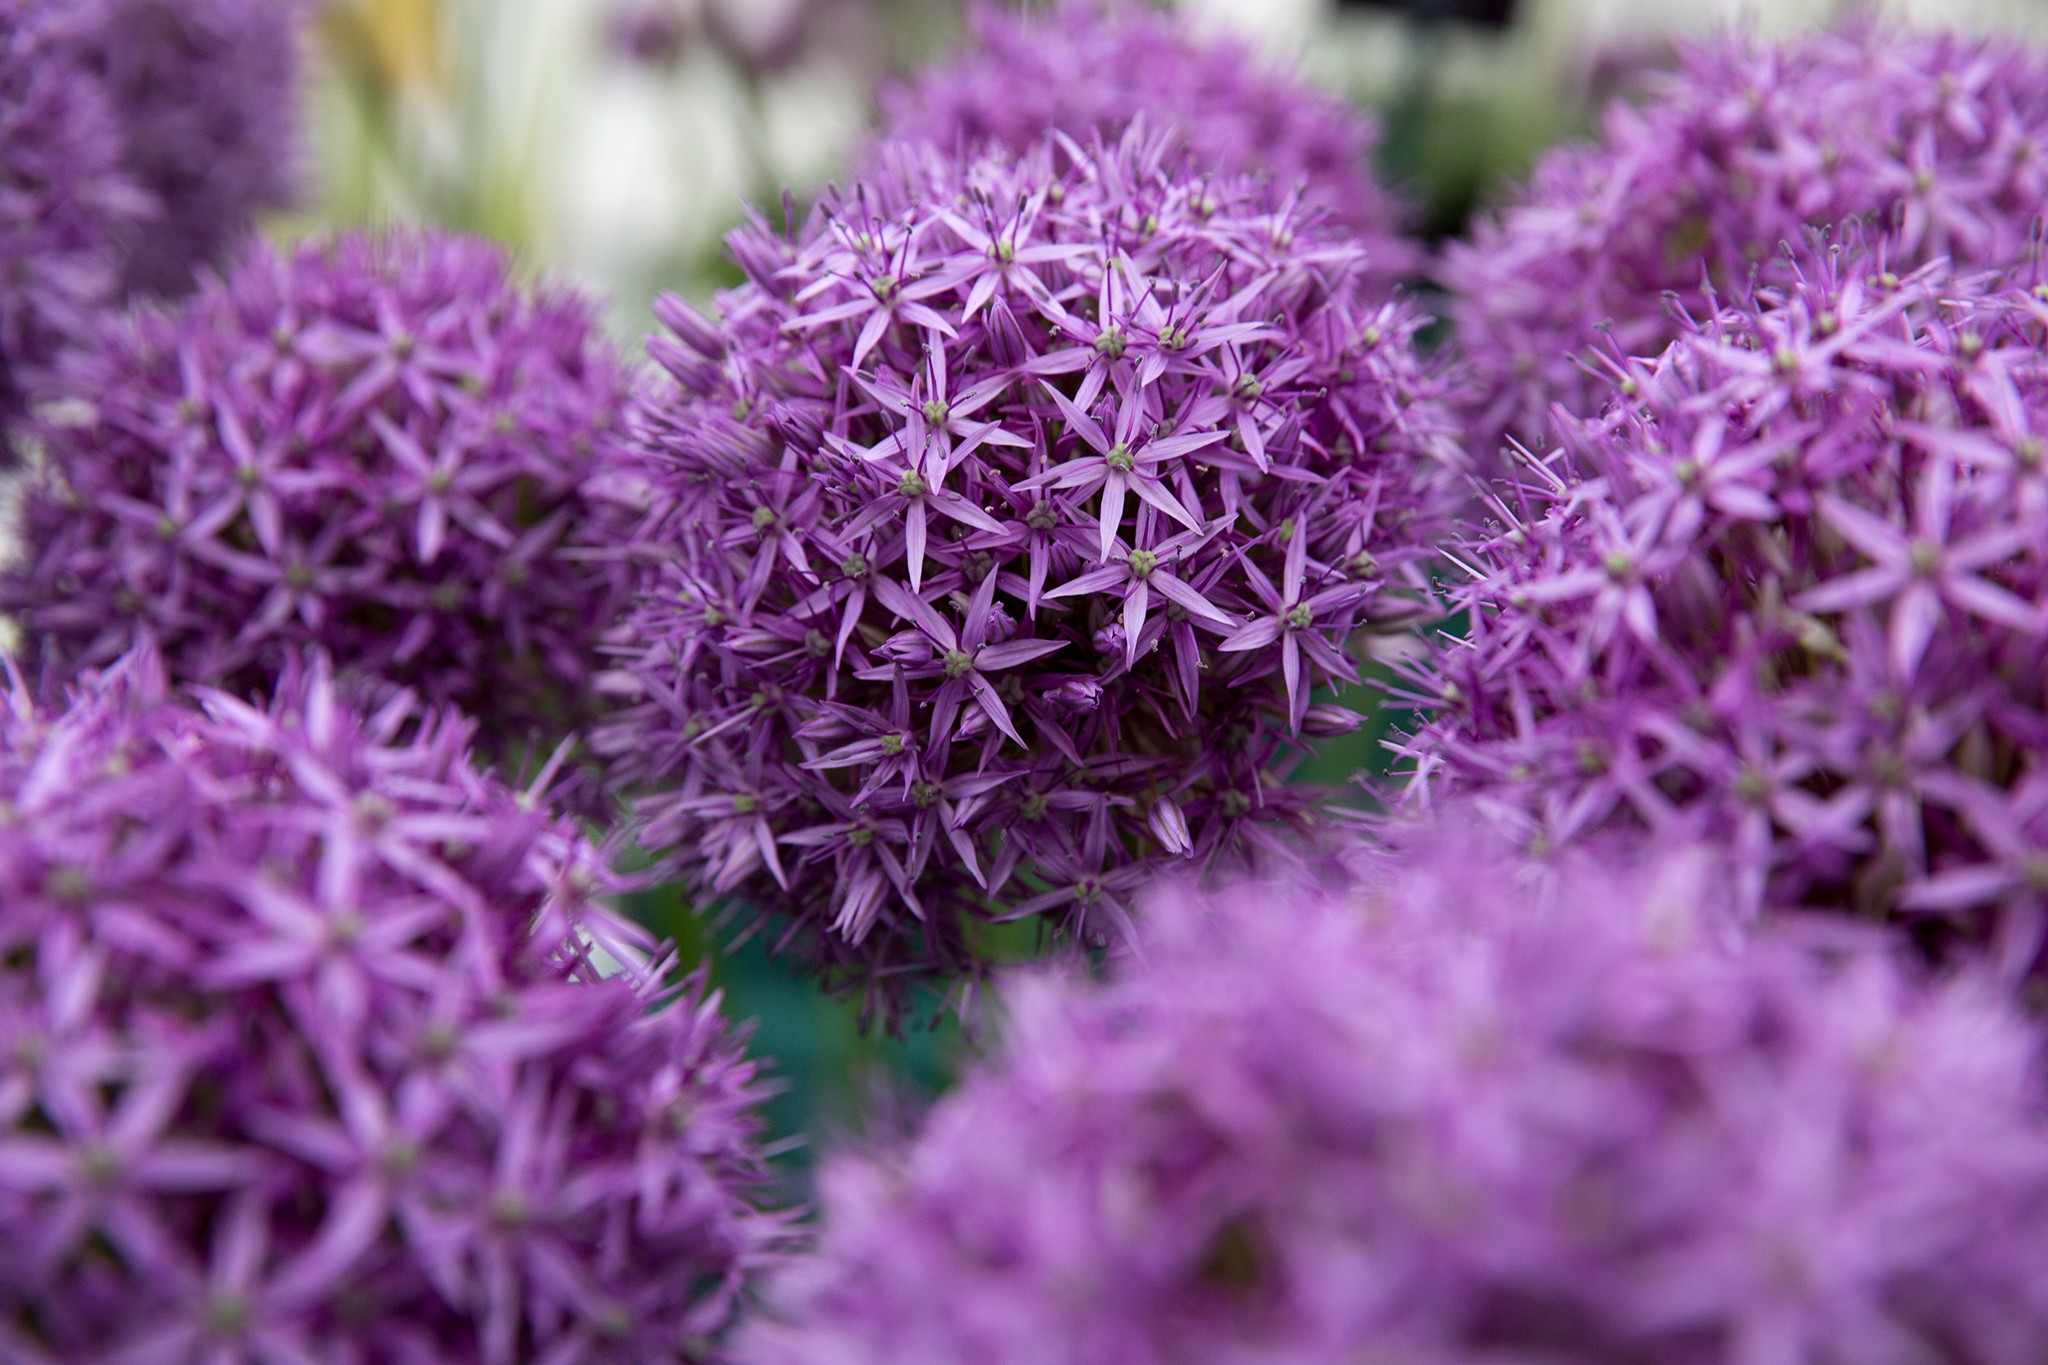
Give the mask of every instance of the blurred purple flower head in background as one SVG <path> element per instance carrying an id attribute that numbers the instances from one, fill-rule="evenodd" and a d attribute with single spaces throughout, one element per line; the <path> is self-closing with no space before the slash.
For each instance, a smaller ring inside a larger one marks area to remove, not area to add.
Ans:
<path id="1" fill-rule="evenodd" d="M 982 0 L 970 9 L 971 43 L 966 50 L 911 82 L 883 91 L 885 138 L 928 141 L 944 152 L 958 154 L 994 147 L 1022 153 L 1056 131 L 1086 144 L 1098 136 L 1112 143 L 1140 118 L 1184 147 L 1194 170 L 1267 178 L 1278 193 L 1301 185 L 1305 202 L 1325 209 L 1365 239 L 1374 257 L 1368 269 L 1388 282 L 1407 272 L 1419 259 L 1398 234 L 1397 207 L 1372 177 L 1371 162 L 1380 134 L 1371 116 L 1291 75 L 1263 70 L 1251 50 L 1226 38 L 1196 38 L 1177 20 L 1126 0 L 1064 0 L 1052 13 L 1038 16 L 1015 14 Z"/>
<path id="2" fill-rule="evenodd" d="M 691 18 L 679 0 L 614 0 L 607 14 L 606 35 L 610 48 L 619 55 L 650 66 L 665 67 L 677 62 L 693 35 Z"/>
<path id="3" fill-rule="evenodd" d="M 816 35 L 820 22 L 833 14 L 860 10 L 862 0 L 613 0 L 607 19 L 607 36 L 612 50 L 620 56 L 656 68 L 672 67 L 698 42 L 709 42 L 724 56 L 747 71 L 770 74 L 796 62 Z"/>
<path id="4" fill-rule="evenodd" d="M 308 8 L 301 0 L 57 0 L 78 10 L 72 60 L 103 85 L 120 125 L 123 168 L 154 204 L 151 218 L 123 236 L 125 287 L 136 292 L 176 295 L 193 287 L 196 269 L 223 261 L 251 229 L 257 211 L 288 204 L 296 185 L 301 30 Z"/>
<path id="5" fill-rule="evenodd" d="M 789 1267 L 737 1350 L 746 1365 L 938 1365 L 953 1362 L 1173 1365 L 1190 1361 L 1533 1361 L 1715 1365 L 1772 1360 L 2031 1362 L 2048 1325 L 2041 1282 L 2048 1152 L 2035 1068 L 2038 1039 L 1991 986 L 1968 977 L 1929 987 L 1900 967 L 1877 936 L 1826 947 L 1773 933 L 1742 942 L 1715 891 L 1719 870 L 1703 851 L 1615 869 L 1567 860 L 1543 876 L 1473 837 L 1411 832 L 1406 852 L 1362 858 L 1349 882 L 1252 884 L 1209 896 L 1160 891 L 1143 918 L 1144 959 L 1125 957 L 1106 983 L 1069 975 L 1020 982 L 1004 1048 L 933 1111 L 915 1141 L 827 1167 L 820 1252 Z"/>
<path id="6" fill-rule="evenodd" d="M 831 973 L 893 990 L 915 974 L 973 973 L 980 920 L 1043 913 L 1075 940 L 1098 943 L 1124 923 L 1128 893 L 1170 863 L 1204 864 L 1276 844 L 1265 823 L 1300 814 L 1310 795 L 1274 787 L 1271 770 L 1308 733 L 1357 724 L 1357 716 L 1309 704 L 1315 687 L 1356 680 L 1355 636 L 1413 622 L 1453 481 L 1441 382 L 1410 345 L 1422 315 L 1364 285 L 1373 257 L 1319 212 L 1263 183 L 1192 172 L 1162 141 L 1135 130 L 1107 148 L 1058 139 L 1019 159 L 998 151 L 960 165 L 927 148 L 899 144 L 889 175 L 828 201 L 786 239 L 758 222 L 732 239 L 749 283 L 723 296 L 715 325 L 672 298 L 657 306 L 671 332 L 651 343 L 673 386 L 646 404 L 644 440 L 661 515 L 642 547 L 651 566 L 622 654 L 642 699 L 598 738 L 622 787 L 640 793 L 638 837 L 651 850 L 668 850 L 698 890 L 789 915 L 791 932 Z"/>
<path id="7" fill-rule="evenodd" d="M 1743 294 L 1753 280 L 1786 285 L 1783 245 L 1800 243 L 1806 230 L 1860 217 L 1893 234 L 1895 271 L 1946 256 L 1959 267 L 2004 268 L 2037 253 L 2048 186 L 2048 60 L 2015 41 L 1905 32 L 1873 22 L 1776 45 L 1733 36 L 1683 48 L 1681 66 L 1641 109 L 1619 104 L 1609 110 L 1600 144 L 1555 150 L 1541 161 L 1528 188 L 1495 219 L 1481 218 L 1468 241 L 1449 246 L 1440 273 L 1453 294 L 1452 319 L 1480 385 L 1471 438 L 1476 452 L 1490 455 L 1504 433 L 1533 445 L 1549 441 L 1548 408 L 1555 401 L 1584 413 L 1605 397 L 1596 352 L 1653 357 L 1681 328 L 1665 297 L 1697 313 L 1704 278 L 1725 297 Z"/>
<path id="8" fill-rule="evenodd" d="M 46 387 L 50 367 L 63 346 L 91 331 L 95 315 L 117 292 L 121 268 L 115 244 L 147 207 L 147 201 L 123 175 L 120 131 L 103 86 L 79 73 L 66 59 L 78 26 L 75 17 L 36 0 L 0 0 L 0 466 L 13 462 L 8 438 Z"/>
<path id="9" fill-rule="evenodd" d="M 154 657 L 141 652 L 82 682 L 67 707 L 44 709 L 16 685 L 0 715 L 0 1317 L 0 1354 L 21 1361 L 371 1361 L 511 1365 L 513 1361 L 670 1362 L 701 1359 L 745 1278 L 779 1244 L 781 1223 L 749 1202 L 761 1181 L 753 1068 L 697 978 L 673 997 L 630 928 L 591 901 L 610 884 L 598 854 L 532 792 L 514 793 L 469 765 L 466 722 L 398 700 L 364 715 L 338 696 L 324 664 L 287 665 L 268 711 L 213 692 L 196 708 L 170 698 Z M 600 950 L 624 970 L 602 976 Z"/>
<path id="10" fill-rule="evenodd" d="M 629 576 L 611 548 L 635 522 L 626 488 L 617 483 L 627 379 L 588 302 L 566 291 L 516 289 L 501 250 L 473 240 L 431 234 L 341 238 L 278 254 L 261 247 L 177 309 L 110 321 L 65 377 L 69 390 L 91 405 L 88 418 L 45 426 L 49 473 L 28 492 L 25 562 L 0 577 L 0 595 L 57 678 L 116 658 L 142 628 L 157 638 L 176 679 L 260 692 L 287 651 L 306 644 L 328 649 L 344 670 L 387 680 L 476 715 L 491 748 L 536 736 L 549 744 L 592 714 L 596 638 L 622 602 Z"/>
<path id="11" fill-rule="evenodd" d="M 1887 263 L 1903 254 L 1882 240 L 1804 249 L 1782 267 L 1792 284 L 1760 290 L 1754 302 L 1711 306 L 1654 364 L 1617 365 L 1614 403 L 1601 418 L 1558 417 L 1562 450 L 1528 467 L 1456 554 L 1469 568 L 1470 642 L 1449 647 L 1420 691 L 1439 717 L 1412 745 L 1420 791 L 1473 790 L 1520 814 L 1534 840 L 1555 846 L 1611 824 L 1701 832 L 1733 843 L 1745 908 L 1782 904 L 1905 918 L 1936 948 L 1955 935 L 1991 945 L 2014 975 L 2040 963 L 2048 898 L 2048 786 L 2037 759 L 2048 739 L 2048 350 L 2048 293 L 2031 269 L 2018 277 L 1960 277 L 1934 266 L 1900 278 Z"/>

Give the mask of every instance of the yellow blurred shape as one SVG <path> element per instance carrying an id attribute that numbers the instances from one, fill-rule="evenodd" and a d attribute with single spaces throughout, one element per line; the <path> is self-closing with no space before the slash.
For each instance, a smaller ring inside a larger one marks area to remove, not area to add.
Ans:
<path id="1" fill-rule="evenodd" d="M 331 52 L 357 77 L 387 91 L 423 92 L 444 86 L 447 71 L 442 0 L 330 0 L 324 23 Z"/>

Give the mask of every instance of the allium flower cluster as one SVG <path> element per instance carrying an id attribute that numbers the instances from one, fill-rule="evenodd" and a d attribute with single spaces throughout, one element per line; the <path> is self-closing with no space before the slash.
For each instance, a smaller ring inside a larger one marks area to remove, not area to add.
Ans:
<path id="1" fill-rule="evenodd" d="M 2048 786 L 2037 760 L 2048 737 L 2048 465 L 2048 289 L 1924 270 L 1901 280 L 1886 268 L 1882 250 L 1809 250 L 1788 267 L 1798 281 L 1693 324 L 1654 365 L 1627 365 L 1613 407 L 1599 420 L 1561 419 L 1562 451 L 1537 463 L 1460 554 L 1472 570 L 1470 644 L 1448 650 L 1424 690 L 1440 717 L 1414 744 L 1423 789 L 1472 788 L 1527 817 L 1534 839 L 1556 845 L 1602 825 L 1697 829 L 1734 845 L 1742 900 L 1907 917 L 1929 938 L 1991 941 L 2014 973 L 2040 961 L 2048 893 Z"/>
<path id="2" fill-rule="evenodd" d="M 40 389 L 61 346 L 89 332 L 96 311 L 114 295 L 121 269 L 114 242 L 144 209 L 144 200 L 121 173 L 121 140 L 103 88 L 78 73 L 64 58 L 75 21 L 36 0 L 0 0 L 0 465 L 9 462 L 8 439 Z"/>
<path id="3" fill-rule="evenodd" d="M 1148 1365 L 1195 1361 L 1551 1361 L 1717 1365 L 1759 1361 L 2032 1362 L 2048 1325 L 2041 1283 L 2048 1132 L 2039 1115 L 2033 1034 L 1991 986 L 1966 980 L 1926 988 L 1867 940 L 1825 953 L 1779 935 L 1724 947 L 1711 858 L 1684 856 L 1620 872 L 1580 866 L 1534 887 L 1483 845 L 1436 836 L 1366 864 L 1352 885 L 1252 885 L 1204 898 L 1168 891 L 1146 910 L 1147 959 L 1129 959 L 1109 982 L 1031 979 L 1015 992 L 1007 1047 L 940 1104 L 907 1148 L 840 1159 L 825 1172 L 821 1251 L 789 1268 L 738 1351 L 746 1365 L 931 1365 L 959 1361 Z"/>
<path id="4" fill-rule="evenodd" d="M 1475 415 L 1474 442 L 1490 448 L 1504 431 L 1532 444 L 1547 439 L 1546 418 L 1552 401 L 1582 412 L 1605 396 L 1585 357 L 1614 348 L 1629 356 L 1654 356 L 1679 330 L 1664 295 L 1697 313 L 1704 279 L 1724 295 L 1743 292 L 1758 274 L 1766 284 L 1786 284 L 1782 244 L 1799 244 L 1808 229 L 1860 217 L 1893 232 L 1900 271 L 1946 256 L 1962 267 L 2006 268 L 2034 254 L 2048 188 L 2048 61 L 2013 41 L 1916 34 L 1868 24 L 1773 46 L 1733 37 L 1685 48 L 1682 67 L 1644 108 L 1613 107 L 1599 145 L 1564 148 L 1545 157 L 1527 191 L 1496 220 L 1476 222 L 1470 242 L 1448 247 L 1441 274 L 1453 293 L 1452 316 L 1483 391 Z"/>
<path id="5" fill-rule="evenodd" d="M 606 881 L 596 853 L 567 827 L 469 765 L 466 724 L 398 702 L 364 715 L 339 699 L 323 666 L 288 671 L 268 712 L 214 692 L 198 710 L 166 698 L 160 670 L 142 653 L 82 686 L 66 710 L 40 710 L 17 685 L 0 716 L 0 1346 L 9 1361 L 275 1362 L 669 1362 L 700 1359 L 745 1277 L 779 1241 L 779 1223 L 749 1202 L 759 1179 L 753 1069 L 698 982 L 673 1001 L 624 928 L 588 900 Z M 632 965 L 605 977 L 592 959 L 603 945 Z"/>
<path id="6" fill-rule="evenodd" d="M 28 495 L 25 562 L 0 581 L 0 596 L 60 675 L 110 661 L 146 628 L 180 680 L 261 691 L 286 651 L 309 644 L 330 651 L 344 669 L 386 679 L 478 716 L 491 742 L 561 734 L 590 714 L 596 638 L 618 606 L 630 577 L 605 549 L 634 518 L 616 481 L 627 380 L 589 304 L 573 293 L 516 289 L 501 251 L 472 240 L 435 236 L 345 237 L 277 255 L 262 247 L 178 308 L 109 322 L 66 380 L 90 413 L 45 431 L 50 473 Z"/>
<path id="7" fill-rule="evenodd" d="M 152 198 L 154 211 L 147 223 L 124 236 L 125 284 L 132 291 L 177 295 L 192 287 L 195 269 L 221 261 L 250 229 L 256 212 L 288 203 L 295 183 L 301 0 L 57 0 L 79 11 L 72 61 L 102 84 L 119 120 L 126 173 Z"/>
<path id="8" fill-rule="evenodd" d="M 1414 252 L 1398 239 L 1395 206 L 1370 173 L 1379 130 L 1370 116 L 1296 78 L 1263 70 L 1250 50 L 1225 38 L 1197 39 L 1180 22 L 1129 0 L 1066 0 L 1050 14 L 1030 17 L 982 1 L 970 11 L 971 46 L 911 83 L 883 91 L 884 132 L 888 137 L 926 141 L 951 154 L 993 147 L 1023 152 L 1056 131 L 1085 143 L 1099 137 L 1113 141 L 1139 119 L 1174 136 L 1200 171 L 1265 177 L 1282 192 L 1300 184 L 1306 201 L 1328 211 L 1368 240 L 1375 254 L 1371 269 L 1390 280 L 1415 264 Z"/>
<path id="9" fill-rule="evenodd" d="M 1355 679 L 1354 636 L 1413 620 L 1453 456 L 1436 379 L 1410 346 L 1419 313 L 1360 285 L 1372 258 L 1326 218 L 1259 183 L 1199 174 L 1137 131 L 1108 149 L 1057 140 L 1018 160 L 998 152 L 963 165 L 901 147 L 896 180 L 828 200 L 787 240 L 756 224 L 732 243 L 750 282 L 723 297 L 717 326 L 668 299 L 653 352 L 675 383 L 645 414 L 649 476 L 667 507 L 641 546 L 653 566 L 622 648 L 642 699 L 601 737 L 621 785 L 641 791 L 641 841 L 674 854 L 699 889 L 785 913 L 826 966 L 869 981 L 972 970 L 980 918 L 1045 912 L 1085 942 L 1116 931 L 1130 890 L 1182 859 L 1199 865 L 1272 842 L 1267 822 L 1303 806 L 1269 776 L 1300 734 L 1356 724 L 1351 712 L 1310 705 L 1316 686 Z"/>

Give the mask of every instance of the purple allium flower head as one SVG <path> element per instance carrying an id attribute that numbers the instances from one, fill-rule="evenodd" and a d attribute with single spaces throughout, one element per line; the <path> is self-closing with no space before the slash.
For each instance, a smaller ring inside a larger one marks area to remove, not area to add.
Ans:
<path id="1" fill-rule="evenodd" d="M 1724 935 L 1711 858 L 1686 854 L 1621 871 L 1581 865 L 1534 886 L 1483 844 L 1436 835 L 1366 862 L 1351 885 L 1252 885 L 1203 898 L 1172 890 L 1147 909 L 1145 959 L 1127 958 L 1109 981 L 1026 979 L 1014 992 L 1006 1047 L 935 1109 L 914 1142 L 827 1166 L 820 1251 L 789 1266 L 737 1349 L 745 1365 L 1178 1364 L 1183 1362 L 1516 1361 L 1728 1365 L 1758 1361 L 2033 1362 L 2048 1324 L 2038 1269 L 2048 1254 L 2048 1127 L 2041 1118 L 2036 1037 L 1996 988 L 1970 978 L 1925 986 L 1868 936 L 1825 952 L 1787 935 Z"/>
<path id="2" fill-rule="evenodd" d="M 0 1355 L 18 1361 L 373 1361 L 452 1365 L 537 1361 L 670 1362 L 701 1359 L 747 1275 L 776 1249 L 782 1223 L 750 1202 L 764 1173 L 755 1143 L 759 1083 L 699 979 L 673 997 L 627 927 L 589 900 L 609 882 L 597 853 L 566 823 L 472 768 L 455 712 L 417 714 L 405 698 L 366 715 L 339 698 L 323 663 L 287 668 L 270 710 L 210 692 L 197 708 L 170 699 L 153 656 L 141 652 L 84 681 L 63 709 L 41 709 L 17 684 L 0 718 Z M 627 966 L 603 976 L 597 947 Z"/>
<path id="3" fill-rule="evenodd" d="M 120 124 L 125 170 L 154 201 L 151 220 L 125 236 L 125 282 L 130 291 L 181 294 L 193 286 L 195 269 L 220 261 L 250 229 L 255 212 L 287 203 L 295 185 L 300 31 L 306 8 L 299 0 L 70 0 L 80 12 L 73 60 L 103 84 Z"/>
<path id="4" fill-rule="evenodd" d="M 35 0 L 0 0 L 0 457 L 61 347 L 89 332 L 97 313 L 116 293 L 121 268 L 114 243 L 145 208 L 145 200 L 122 175 L 119 128 L 100 84 L 80 74 L 65 58 L 77 26 L 72 17 Z"/>
<path id="5" fill-rule="evenodd" d="M 1989 941 L 2015 974 L 2040 961 L 2048 896 L 2048 786 L 2037 759 L 2048 739 L 2048 349 L 2048 289 L 2023 279 L 1959 278 L 1934 265 L 1900 279 L 1884 245 L 1805 249 L 1783 267 L 1793 282 L 1689 325 L 1656 363 L 1617 363 L 1616 403 L 1598 420 L 1560 416 L 1561 451 L 1530 464 L 1458 556 L 1472 569 L 1470 641 L 1447 649 L 1421 690 L 1439 717 L 1413 744 L 1420 790 L 1477 789 L 1529 819 L 1533 838 L 1557 845 L 1597 827 L 1693 828 L 1734 843 L 1746 905 L 1794 904 L 1908 918 L 1924 936 Z"/>
<path id="6" fill-rule="evenodd" d="M 1490 450 L 1504 431 L 1532 444 L 1545 439 L 1548 405 L 1559 400 L 1581 412 L 1604 396 L 1584 357 L 1604 348 L 1602 327 L 1625 355 L 1652 356 L 1677 333 L 1666 292 L 1696 312 L 1704 278 L 1724 295 L 1745 290 L 1753 274 L 1784 284 L 1782 243 L 1799 243 L 1806 229 L 1860 217 L 1894 231 L 1900 272 L 1945 255 L 1963 267 L 2006 268 L 2033 254 L 2048 190 L 2048 60 L 2013 41 L 1916 34 L 1864 24 L 1775 46 L 1735 37 L 1687 47 L 1682 66 L 1644 108 L 1612 107 L 1600 145 L 1560 148 L 1541 162 L 1527 191 L 1498 217 L 1475 223 L 1471 242 L 1449 247 L 1442 269 L 1462 346 L 1482 384 L 1472 439 Z"/>
<path id="7" fill-rule="evenodd" d="M 1306 201 L 1326 209 L 1368 239 L 1376 257 L 1371 268 L 1390 280 L 1417 263 L 1412 250 L 1398 238 L 1395 207 L 1370 174 L 1379 130 L 1370 116 L 1292 76 L 1265 71 L 1247 48 L 1226 38 L 1196 39 L 1181 22 L 1125 0 L 1066 0 L 1049 15 L 1014 14 L 984 1 L 971 10 L 972 45 L 948 63 L 883 94 L 885 137 L 927 141 L 950 153 L 994 146 L 1021 153 L 1055 131 L 1085 142 L 1098 136 L 1113 141 L 1140 118 L 1175 135 L 1197 168 L 1229 175 L 1263 175 L 1283 190 L 1302 184 Z"/>
<path id="8" fill-rule="evenodd" d="M 827 968 L 873 983 L 972 970 L 977 919 L 1048 912 L 1078 939 L 1096 942 L 1124 919 L 1126 894 L 1168 862 L 1206 863 L 1271 841 L 1261 822 L 1299 811 L 1303 794 L 1274 789 L 1269 769 L 1335 714 L 1309 703 L 1314 687 L 1358 676 L 1347 645 L 1414 619 L 1455 456 L 1436 377 L 1410 345 L 1421 315 L 1360 285 L 1371 258 L 1349 233 L 1268 185 L 1192 172 L 1139 130 L 1107 149 L 1056 138 L 1019 160 L 999 152 L 962 164 L 902 143 L 892 177 L 829 200 L 786 239 L 758 223 L 732 240 L 750 282 L 723 297 L 717 325 L 670 298 L 659 309 L 671 332 L 651 343 L 674 388 L 646 406 L 644 441 L 663 514 L 642 546 L 653 564 L 623 649 L 643 699 L 600 737 L 621 786 L 642 792 L 641 841 L 673 852 L 700 890 L 783 912 Z"/>
<path id="9" fill-rule="evenodd" d="M 572 293 L 515 289 L 500 250 L 469 239 L 432 236 L 342 237 L 279 255 L 261 247 L 174 311 L 111 321 L 66 380 L 94 415 L 46 430 L 51 474 L 28 497 L 26 561 L 0 581 L 0 594 L 60 676 L 118 656 L 139 626 L 154 633 L 179 680 L 260 691 L 284 650 L 309 643 L 330 651 L 344 669 L 386 679 L 478 716 L 491 743 L 571 729 L 591 712 L 595 640 L 621 599 L 627 573 L 601 550 L 634 518 L 614 486 L 627 380 L 588 303 Z"/>

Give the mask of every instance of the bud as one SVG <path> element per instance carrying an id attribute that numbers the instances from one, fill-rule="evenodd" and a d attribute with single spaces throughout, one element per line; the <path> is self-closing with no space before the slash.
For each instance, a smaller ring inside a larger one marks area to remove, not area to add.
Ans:
<path id="1" fill-rule="evenodd" d="M 1302 730 L 1310 736 L 1323 738 L 1338 737 L 1354 733 L 1362 727 L 1366 718 L 1357 711 L 1342 705 L 1321 703 L 1309 706 L 1304 715 Z"/>

